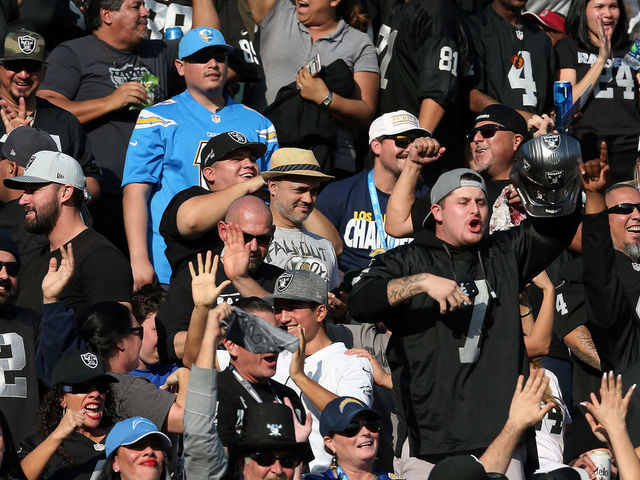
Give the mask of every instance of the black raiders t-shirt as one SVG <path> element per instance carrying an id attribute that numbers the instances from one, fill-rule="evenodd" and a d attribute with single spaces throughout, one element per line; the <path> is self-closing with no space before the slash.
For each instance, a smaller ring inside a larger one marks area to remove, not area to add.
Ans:
<path id="1" fill-rule="evenodd" d="M 35 358 L 36 350 L 39 339 L 40 317 L 36 312 L 9 304 L 5 304 L 0 310 L 0 374 L 2 378 L 2 388 L 0 388 L 0 408 L 8 422 L 16 445 L 24 438 L 36 434 L 37 416 L 39 404 L 39 396 L 37 372 L 35 364 Z"/>
<path id="2" fill-rule="evenodd" d="M 602 140 L 606 141 L 609 151 L 636 150 L 638 145 L 638 135 L 640 131 L 640 113 L 638 105 L 638 82 L 635 72 L 624 59 L 627 48 L 613 49 L 613 58 L 608 60 L 582 111 L 582 115 L 577 125 L 577 135 L 584 149 L 591 153 L 585 158 L 595 158 L 595 153 L 599 151 L 599 145 Z M 576 80 L 579 81 L 584 77 L 596 60 L 598 52 L 597 47 L 580 45 L 573 38 L 565 37 L 559 41 L 555 48 L 558 69 L 574 69 L 576 73 Z"/>
<path id="3" fill-rule="evenodd" d="M 464 112 L 462 88 L 465 76 L 470 72 L 469 48 L 466 34 L 459 20 L 460 14 L 454 3 L 449 0 L 413 0 L 395 8 L 393 15 L 380 26 L 377 43 L 381 74 L 380 88 L 380 114 L 401 109 L 406 110 L 418 116 L 422 99 L 432 99 L 445 109 L 445 115 L 433 135 L 447 148 L 447 169 L 462 165 L 463 152 L 460 148 L 464 143 Z"/>
<path id="4" fill-rule="evenodd" d="M 123 83 L 139 81 L 143 74 L 152 73 L 159 78 L 159 85 L 152 93 L 152 104 L 164 100 L 168 97 L 168 77 L 177 56 L 179 40 L 146 40 L 133 52 L 118 50 L 99 40 L 93 34 L 84 37 L 64 42 L 54 49 L 47 59 L 48 65 L 47 75 L 40 89 L 55 91 L 74 101 L 82 101 L 105 97 L 111 94 Z M 122 172 L 128 143 L 139 111 L 124 108 L 105 115 L 85 125 L 97 165 L 103 170 L 103 192 L 120 194 L 121 190 Z"/>
<path id="5" fill-rule="evenodd" d="M 549 37 L 535 24 L 524 20 L 521 26 L 516 27 L 497 14 L 492 7 L 488 6 L 482 12 L 468 17 L 467 22 L 472 39 L 472 45 L 478 60 L 479 89 L 499 102 L 516 109 L 538 114 L 546 112 L 552 105 L 553 67 L 553 50 Z"/>

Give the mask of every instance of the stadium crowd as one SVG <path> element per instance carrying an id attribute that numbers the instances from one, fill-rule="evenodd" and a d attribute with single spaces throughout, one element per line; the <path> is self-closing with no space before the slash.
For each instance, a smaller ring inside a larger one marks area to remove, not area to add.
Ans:
<path id="1" fill-rule="evenodd" d="M 640 480 L 640 398 L 633 393 L 640 376 L 640 3 L 633 0 L 0 0 L 0 467 L 0 479 L 108 479 L 385 480 L 389 479 Z"/>

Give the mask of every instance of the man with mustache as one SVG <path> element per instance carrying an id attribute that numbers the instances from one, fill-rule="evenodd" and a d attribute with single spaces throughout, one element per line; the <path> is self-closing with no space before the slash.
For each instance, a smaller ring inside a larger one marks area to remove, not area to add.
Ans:
<path id="1" fill-rule="evenodd" d="M 270 246 L 266 260 L 267 262 L 285 269 L 294 270 L 298 269 L 312 271 L 325 278 L 332 290 L 340 284 L 339 280 L 336 253 L 330 241 L 316 234 L 309 232 L 303 225 L 313 211 L 321 183 L 334 178 L 321 172 L 320 167 L 312 151 L 296 148 L 281 148 L 273 155 L 270 170 L 261 174 L 268 183 L 273 221 L 276 227 L 273 241 Z"/>
<path id="2" fill-rule="evenodd" d="M 371 124 L 369 131 L 370 157 L 375 161 L 373 169 L 330 184 L 322 191 L 318 198 L 317 209 L 326 216 L 339 232 L 345 248 L 338 259 L 338 265 L 343 272 L 354 269 L 366 268 L 372 257 L 396 246 L 411 242 L 411 238 L 394 238 L 387 235 L 384 231 L 387 203 L 390 195 L 406 163 L 411 161 L 410 157 L 418 156 L 418 148 L 412 146 L 415 139 L 421 138 L 437 155 L 440 147 L 435 140 L 423 138 L 432 136 L 428 131 L 420 127 L 418 119 L 407 111 L 401 110 L 383 114 Z M 417 188 L 418 195 L 426 195 L 427 188 L 421 184 Z"/>
<path id="3" fill-rule="evenodd" d="M 220 158 L 220 152 L 209 150 L 205 159 L 201 154 L 209 139 L 225 132 L 236 137 L 236 144 L 251 142 L 265 145 L 264 151 L 256 156 L 257 165 L 262 171 L 268 167 L 270 155 L 277 146 L 275 129 L 268 119 L 236 102 L 224 91 L 228 69 L 228 54 L 233 51 L 218 30 L 200 27 L 190 31 L 181 39 L 176 66 L 178 73 L 184 77 L 187 87 L 186 91 L 165 102 L 146 109 L 141 112 L 130 140 L 123 174 L 125 222 L 135 289 L 152 281 L 155 273 L 160 283 L 168 284 L 173 273 L 164 253 L 166 246 L 159 230 L 162 215 L 171 198 L 181 190 L 193 185 L 208 186 L 204 175 L 206 167 Z M 245 172 L 246 178 L 255 177 L 256 172 Z"/>

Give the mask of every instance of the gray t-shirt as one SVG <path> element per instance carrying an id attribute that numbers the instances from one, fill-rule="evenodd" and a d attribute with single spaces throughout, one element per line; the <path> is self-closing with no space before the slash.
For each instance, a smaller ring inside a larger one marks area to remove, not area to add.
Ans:
<path id="1" fill-rule="evenodd" d="M 157 427 L 161 429 L 166 420 L 172 405 L 175 403 L 176 397 L 173 393 L 159 389 L 147 379 L 120 372 L 107 372 L 119 381 L 110 385 L 114 395 L 116 406 L 116 414 L 120 419 L 124 419 L 136 416 L 141 416 L 147 418 L 153 422 Z"/>
<path id="2" fill-rule="evenodd" d="M 340 282 L 335 251 L 330 241 L 320 236 L 303 229 L 289 229 L 276 227 L 273 240 L 270 245 L 265 262 L 285 269 L 300 269 L 309 270 L 320 275 L 328 281 L 330 290 L 336 288 Z"/>
<path id="3" fill-rule="evenodd" d="M 177 56 L 178 40 L 146 40 L 133 52 L 118 50 L 99 40 L 93 34 L 62 43 L 55 48 L 48 57 L 48 72 L 40 89 L 55 91 L 74 101 L 82 101 L 104 97 L 112 93 L 123 83 L 137 81 L 146 73 L 152 73 L 159 78 L 159 84 L 153 92 L 152 104 L 167 99 L 169 73 Z M 103 179 L 103 192 L 119 194 L 125 157 L 129 140 L 139 112 L 125 108 L 105 115 L 85 125 L 90 143 L 97 165 L 102 169 Z"/>
<path id="4" fill-rule="evenodd" d="M 273 102 L 280 88 L 295 81 L 296 74 L 314 55 L 319 54 L 322 65 L 328 65 L 339 59 L 343 59 L 353 72 L 370 72 L 379 73 L 378 61 L 374 45 L 368 35 L 346 24 L 344 20 L 340 20 L 337 28 L 331 33 L 313 42 L 306 26 L 298 21 L 295 4 L 288 0 L 277 0 L 260 25 L 260 56 L 264 71 L 266 84 L 261 87 L 266 89 L 263 97 L 252 98 L 253 107 L 260 111 Z"/>

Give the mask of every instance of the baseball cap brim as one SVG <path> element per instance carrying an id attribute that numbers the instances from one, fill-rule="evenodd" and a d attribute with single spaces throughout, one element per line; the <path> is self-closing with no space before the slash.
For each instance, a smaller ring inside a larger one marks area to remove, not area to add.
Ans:
<path id="1" fill-rule="evenodd" d="M 90 381 L 105 383 L 117 383 L 120 381 L 118 379 L 108 374 L 92 375 L 92 372 L 86 371 L 84 374 L 76 375 L 73 379 L 73 381 L 69 381 L 68 379 L 52 377 L 52 384 L 57 384 L 57 383 L 74 385 L 84 383 Z"/>
<path id="2" fill-rule="evenodd" d="M 204 168 L 210 166 L 220 161 L 229 160 L 223 157 L 225 157 L 233 153 L 234 151 L 246 148 L 248 149 L 258 158 L 262 157 L 266 152 L 267 148 L 265 144 L 260 142 L 249 142 L 243 145 L 239 145 L 230 150 L 226 152 L 213 162 L 203 164 Z"/>
<path id="3" fill-rule="evenodd" d="M 283 293 L 281 294 L 277 294 L 261 297 L 266 301 L 273 305 L 275 300 L 291 300 L 302 301 L 316 304 L 320 303 L 316 300 L 318 299 L 313 299 L 306 297 L 299 296 L 290 294 Z"/>
<path id="4" fill-rule="evenodd" d="M 338 421 L 334 423 L 329 431 L 325 432 L 320 432 L 323 436 L 327 435 L 332 432 L 340 433 L 347 428 L 347 427 L 356 416 L 365 413 L 371 414 L 373 416 L 378 419 L 380 419 L 380 414 L 373 410 L 369 408 L 364 408 L 355 410 L 347 414 L 340 415 Z"/>
<path id="5" fill-rule="evenodd" d="M 548 20 L 542 17 L 538 14 L 532 11 L 527 11 L 522 14 L 522 17 L 527 19 L 530 21 L 537 22 L 542 24 L 558 33 L 565 33 L 562 26 L 559 23 L 563 19 L 557 14 L 555 20 L 558 22 L 558 24 L 548 21 L 554 19 L 553 17 Z M 555 13 L 554 11 L 550 13 Z"/>
<path id="6" fill-rule="evenodd" d="M 432 137 L 431 132 L 423 128 L 418 128 L 412 127 L 407 129 L 406 126 L 401 125 L 395 128 L 392 128 L 377 136 L 369 139 L 369 145 L 374 139 L 382 137 L 394 135 L 414 133 L 417 134 L 417 138 L 422 137 Z"/>
<path id="7" fill-rule="evenodd" d="M 159 437 L 164 447 L 167 452 L 171 450 L 172 446 L 172 442 L 167 435 L 159 431 L 150 431 L 152 432 L 147 432 L 140 435 L 134 435 L 126 440 L 119 444 L 119 446 L 127 446 L 132 445 L 145 438 L 152 435 L 155 435 Z"/>
<path id="8" fill-rule="evenodd" d="M 8 178 L 4 178 L 3 182 L 5 186 L 11 189 L 23 190 L 25 184 L 37 184 L 56 183 L 49 180 L 38 177 L 30 176 L 17 176 L 19 177 Z"/>

